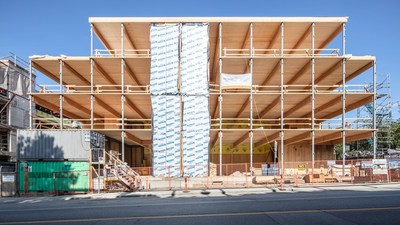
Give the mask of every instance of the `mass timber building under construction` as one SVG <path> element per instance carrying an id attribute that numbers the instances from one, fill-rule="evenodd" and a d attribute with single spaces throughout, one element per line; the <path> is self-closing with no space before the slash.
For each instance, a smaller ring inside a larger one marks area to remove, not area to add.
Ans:
<path id="1" fill-rule="evenodd" d="M 104 134 L 110 142 L 104 146 L 106 151 L 113 150 L 119 151 L 123 160 L 133 167 L 152 167 L 152 176 L 192 176 L 229 175 L 223 164 L 246 163 L 246 168 L 236 170 L 252 172 L 266 162 L 273 162 L 275 157 L 282 169 L 286 162 L 310 161 L 314 170 L 314 161 L 335 159 L 333 146 L 357 140 L 375 137 L 375 116 L 369 120 L 371 129 L 359 129 L 353 126 L 354 118 L 346 118 L 346 113 L 364 105 L 375 101 L 375 88 L 371 91 L 360 85 L 347 82 L 369 70 L 369 78 L 375 83 L 375 56 L 352 56 L 346 52 L 346 27 L 347 17 L 300 17 L 187 18 L 174 18 L 90 18 L 91 32 L 91 47 L 90 56 L 79 57 L 59 56 L 41 56 L 31 57 L 31 67 L 41 72 L 59 84 L 51 87 L 42 85 L 39 91 L 31 88 L 31 104 L 37 104 L 58 113 L 61 119 L 56 122 L 37 117 L 31 111 L 32 129 L 50 128 L 64 130 L 86 129 Z M 96 35 L 105 50 L 96 49 Z M 327 49 L 334 42 L 342 48 Z"/>

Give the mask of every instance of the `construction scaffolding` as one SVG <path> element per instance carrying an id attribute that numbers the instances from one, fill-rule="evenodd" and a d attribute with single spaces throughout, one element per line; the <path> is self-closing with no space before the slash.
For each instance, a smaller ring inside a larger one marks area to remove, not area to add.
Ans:
<path id="1" fill-rule="evenodd" d="M 16 162 L 16 157 L 17 137 L 16 133 L 17 129 L 29 128 L 29 104 L 28 87 L 30 82 L 28 69 L 29 63 L 12 53 L 9 55 L 0 58 L 0 162 Z M 34 73 L 31 80 L 34 81 Z"/>
<path id="2" fill-rule="evenodd" d="M 376 107 L 375 105 L 376 119 L 377 135 L 376 139 L 377 151 L 377 155 L 381 158 L 385 154 L 387 154 L 387 150 L 390 148 L 391 138 L 391 123 L 393 122 L 392 113 L 392 108 L 393 104 L 390 92 L 391 83 L 390 74 L 378 74 L 376 82 Z M 369 103 L 364 106 L 357 109 L 357 117 L 358 119 L 356 124 L 357 128 L 372 128 L 372 126 L 365 122 L 365 118 L 372 118 L 374 113 L 374 107 L 372 103 Z M 371 139 L 361 141 L 357 141 L 357 151 L 371 151 L 373 148 L 373 140 Z M 371 83 L 367 86 L 368 91 L 372 91 L 374 85 Z M 363 149 L 367 145 L 362 145 L 361 142 L 364 142 L 367 141 L 369 149 Z"/>
<path id="3" fill-rule="evenodd" d="M 209 145 L 205 147 L 209 155 L 208 175 L 230 176 L 222 164 L 231 163 L 249 163 L 249 176 L 263 163 L 271 163 L 275 160 L 270 145 L 276 141 L 278 148 L 276 154 L 282 176 L 297 170 L 297 168 L 284 168 L 286 162 L 312 161 L 311 173 L 314 173 L 314 160 L 334 160 L 333 146 L 376 136 L 375 122 L 379 113 L 372 109 L 372 119 L 363 122 L 370 124 L 365 127 L 348 126 L 364 118 L 347 118 L 345 113 L 370 103 L 374 106 L 376 97 L 376 86 L 347 84 L 351 80 L 367 71 L 375 79 L 376 75 L 375 56 L 353 56 L 346 53 L 346 17 L 324 18 L 305 18 L 90 18 L 91 30 L 91 53 L 89 57 L 39 56 L 31 57 L 31 68 L 35 68 L 58 83 L 54 86 L 44 85 L 31 93 L 32 101 L 59 114 L 59 120 L 49 119 L 48 124 L 59 123 L 54 129 L 71 129 L 65 121 L 76 121 L 80 125 L 75 129 L 88 129 L 96 131 L 121 142 L 121 157 L 124 162 L 127 156 L 126 145 L 139 146 L 154 160 L 154 121 L 157 116 L 152 108 L 153 94 L 151 87 L 151 68 L 157 61 L 153 58 L 155 53 L 150 38 L 152 23 L 170 27 L 196 23 L 208 25 L 208 79 L 209 95 L 202 96 L 209 102 Z M 341 34 L 341 50 L 325 47 Z M 38 121 L 45 126 L 46 119 L 31 112 L 32 129 Z M 95 33 L 106 50 L 95 49 L 93 40 Z M 185 109 L 181 92 L 176 92 L 176 99 L 181 111 Z M 181 158 L 187 149 L 181 139 L 180 146 L 174 144 L 173 148 L 180 148 Z M 180 88 L 185 88 L 184 82 L 179 79 L 172 82 Z M 179 133 L 182 138 L 186 134 L 181 120 Z M 342 165 L 344 175 L 346 153 L 344 150 Z M 168 143 L 172 138 L 162 137 Z M 186 165 L 195 167 L 200 165 Z"/>

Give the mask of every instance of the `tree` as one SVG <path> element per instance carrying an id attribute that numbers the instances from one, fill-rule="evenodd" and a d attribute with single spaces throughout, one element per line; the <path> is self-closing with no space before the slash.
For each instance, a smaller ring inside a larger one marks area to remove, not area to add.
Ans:
<path id="1" fill-rule="evenodd" d="M 391 135 L 392 137 L 391 142 L 391 146 L 389 146 L 393 149 L 400 148 L 400 118 L 398 121 L 394 122 L 391 123 Z"/>
<path id="2" fill-rule="evenodd" d="M 337 144 L 335 145 L 334 146 L 334 150 L 336 155 L 336 159 L 342 159 L 343 157 L 342 158 L 343 154 L 343 148 L 342 144 Z"/>

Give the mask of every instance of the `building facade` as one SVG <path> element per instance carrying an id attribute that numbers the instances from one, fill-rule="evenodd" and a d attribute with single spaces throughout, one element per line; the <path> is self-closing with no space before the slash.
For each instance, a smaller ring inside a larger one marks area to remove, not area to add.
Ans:
<path id="1" fill-rule="evenodd" d="M 0 161 L 5 162 L 16 162 L 17 150 L 17 129 L 26 129 L 30 127 L 29 122 L 29 98 L 28 94 L 29 82 L 29 64 L 15 55 L 10 55 L 0 59 Z M 32 75 L 32 80 L 34 80 L 34 75 Z"/>
<path id="2" fill-rule="evenodd" d="M 314 161 L 335 159 L 333 146 L 376 136 L 374 126 L 370 129 L 361 129 L 353 126 L 355 118 L 346 117 L 346 113 L 369 103 L 375 104 L 375 85 L 372 91 L 363 85 L 350 82 L 357 76 L 365 74 L 375 83 L 375 56 L 353 56 L 346 52 L 346 17 L 223 18 L 89 18 L 91 29 L 91 51 L 89 56 L 78 57 L 60 56 L 31 56 L 31 66 L 59 84 L 54 86 L 42 85 L 39 91 L 31 91 L 31 104 L 35 103 L 59 114 L 58 124 L 52 129 L 88 129 L 104 134 L 110 140 L 105 149 L 120 151 L 122 159 L 134 167 L 152 167 L 154 176 L 187 176 L 227 175 L 231 173 L 222 165 L 243 163 L 247 167 L 235 169 L 252 172 L 263 163 L 277 161 L 282 169 L 286 162 L 310 161 L 314 170 Z M 39 119 L 31 109 L 31 128 L 38 128 Z M 375 125 L 375 116 L 363 120 Z M 96 49 L 96 38 L 102 44 L 104 49 Z M 55 123 L 40 117 L 40 124 Z M 336 44 L 339 48 L 329 48 Z"/>

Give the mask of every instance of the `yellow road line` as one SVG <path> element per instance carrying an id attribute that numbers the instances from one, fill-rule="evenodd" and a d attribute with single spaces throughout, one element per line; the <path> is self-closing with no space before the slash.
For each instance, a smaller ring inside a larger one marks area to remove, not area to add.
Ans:
<path id="1" fill-rule="evenodd" d="M 361 208 L 339 209 L 312 210 L 300 210 L 278 211 L 252 212 L 234 213 L 209 214 L 198 214 L 176 215 L 154 216 L 134 216 L 130 217 L 100 218 L 77 219 L 55 220 L 28 221 L 8 222 L 0 222 L 0 225 L 7 224 L 35 224 L 58 223 L 66 223 L 87 222 L 102 221 L 125 220 L 153 219 L 169 219 L 180 218 L 203 217 L 213 217 L 236 216 L 261 215 L 284 214 L 307 213 L 335 212 L 342 212 L 365 211 L 373 211 L 396 210 L 400 210 L 400 207 L 385 207 L 381 208 Z"/>

